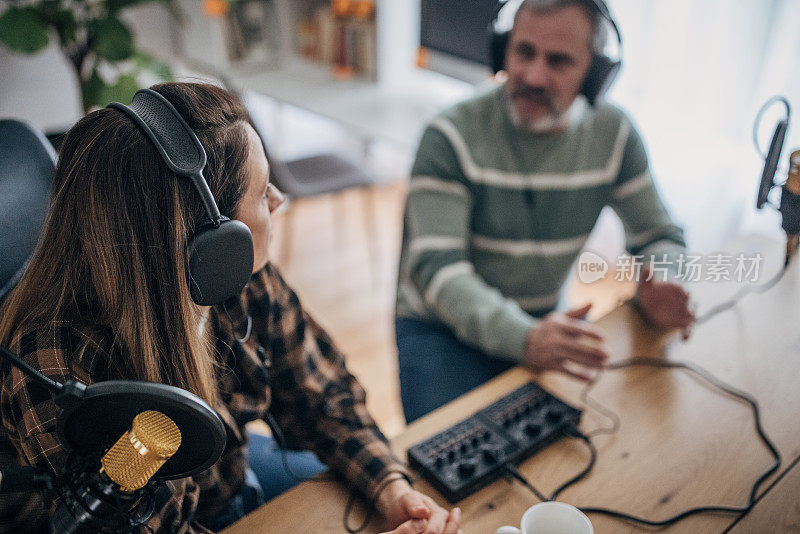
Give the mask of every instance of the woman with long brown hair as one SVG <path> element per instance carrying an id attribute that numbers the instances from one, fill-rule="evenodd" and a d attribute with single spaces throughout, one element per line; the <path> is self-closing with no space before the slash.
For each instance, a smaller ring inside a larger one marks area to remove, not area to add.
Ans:
<path id="1" fill-rule="evenodd" d="M 50 378 L 61 382 L 71 379 L 87 383 L 116 379 L 134 379 L 170 384 L 197 394 L 217 410 L 226 426 L 228 441 L 220 461 L 200 475 L 167 483 L 173 495 L 147 523 L 153 530 L 181 532 L 223 528 L 259 505 L 265 496 L 281 491 L 268 471 L 279 459 L 267 438 L 248 435 L 245 423 L 271 417 L 283 432 L 288 448 L 313 450 L 326 465 L 377 507 L 397 533 L 423 532 L 455 534 L 459 530 L 460 510 L 447 511 L 410 487 L 405 467 L 395 458 L 365 407 L 365 392 L 345 367 L 343 357 L 320 326 L 304 311 L 297 296 L 267 259 L 272 214 L 283 198 L 269 183 L 269 171 L 263 147 L 242 104 L 231 93 L 207 84 L 168 83 L 151 88 L 171 103 L 197 136 L 208 157 L 204 175 L 221 213 L 248 226 L 253 238 L 253 274 L 241 294 L 217 306 L 200 306 L 193 301 L 186 270 L 188 238 L 205 216 L 204 205 L 189 180 L 172 172 L 142 129 L 119 109 L 104 108 L 87 115 L 69 131 L 61 148 L 48 216 L 36 249 L 22 278 L 0 310 L 0 342 Z M 49 393 L 14 368 L 4 366 L 0 405 L 0 463 L 28 464 L 59 473 L 68 458 L 55 428 L 58 409 Z M 56 504 L 32 493 L 0 498 L 0 531 L 45 531 Z M 323 467 L 310 453 L 288 453 L 289 462 L 308 477 Z"/>

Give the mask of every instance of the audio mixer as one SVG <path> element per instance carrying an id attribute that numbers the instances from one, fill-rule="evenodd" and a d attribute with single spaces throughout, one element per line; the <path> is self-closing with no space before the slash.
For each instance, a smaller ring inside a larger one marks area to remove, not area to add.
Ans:
<path id="1" fill-rule="evenodd" d="M 408 451 L 409 464 L 436 488 L 450 502 L 457 502 L 496 479 L 503 473 L 503 464 L 519 462 L 564 436 L 567 429 L 577 427 L 582 413 L 549 393 L 533 382 L 529 382 L 466 419 L 439 433 L 411 447 Z"/>

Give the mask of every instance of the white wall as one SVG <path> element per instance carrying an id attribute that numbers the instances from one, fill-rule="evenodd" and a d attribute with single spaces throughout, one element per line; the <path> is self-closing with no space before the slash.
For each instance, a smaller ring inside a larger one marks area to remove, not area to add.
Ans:
<path id="1" fill-rule="evenodd" d="M 17 54 L 0 45 L 0 117 L 25 120 L 41 130 L 60 130 L 70 125 L 82 115 L 82 108 L 77 81 L 69 64 L 60 52 L 57 46 L 51 45 L 43 51 L 34 55 Z"/>
<path id="2" fill-rule="evenodd" d="M 19 54 L 12 51 L 0 44 L 0 118 L 15 118 L 24 120 L 44 131 L 58 131 L 67 128 L 82 116 L 83 111 L 78 83 L 70 65 L 57 46 L 55 37 L 51 37 L 51 45 L 35 55 Z M 161 6 L 147 5 L 127 10 L 124 18 L 132 27 L 138 44 L 143 50 L 161 57 L 172 55 L 175 49 L 173 42 L 172 19 Z"/>
<path id="3" fill-rule="evenodd" d="M 388 85 L 400 83 L 414 67 L 419 37 L 420 0 L 379 0 L 376 11 L 378 30 L 378 59 L 379 79 L 381 83 Z"/>

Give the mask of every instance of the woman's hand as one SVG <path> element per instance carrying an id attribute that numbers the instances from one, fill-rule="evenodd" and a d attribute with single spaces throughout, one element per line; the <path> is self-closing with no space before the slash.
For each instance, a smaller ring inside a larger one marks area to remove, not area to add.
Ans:
<path id="1" fill-rule="evenodd" d="M 449 512 L 437 504 L 429 497 L 413 489 L 404 478 L 391 483 L 382 491 L 376 504 L 377 509 L 388 521 L 389 525 L 396 525 L 395 530 L 385 534 L 463 534 L 460 528 L 461 513 L 459 508 L 454 508 Z"/>

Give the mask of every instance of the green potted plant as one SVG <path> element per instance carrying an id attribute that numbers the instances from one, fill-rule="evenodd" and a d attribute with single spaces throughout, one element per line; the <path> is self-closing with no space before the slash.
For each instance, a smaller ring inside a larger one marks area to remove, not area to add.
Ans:
<path id="1" fill-rule="evenodd" d="M 137 78 L 142 71 L 149 71 L 164 79 L 171 79 L 172 75 L 167 65 L 136 49 L 132 31 L 120 17 L 122 11 L 132 6 L 150 2 L 163 4 L 177 15 L 175 0 L 0 0 L 0 42 L 16 52 L 35 53 L 45 48 L 54 34 L 57 38 L 60 48 L 72 66 L 80 84 L 84 109 L 87 113 L 91 108 L 103 106 L 112 101 L 129 102 L 139 86 Z"/>

